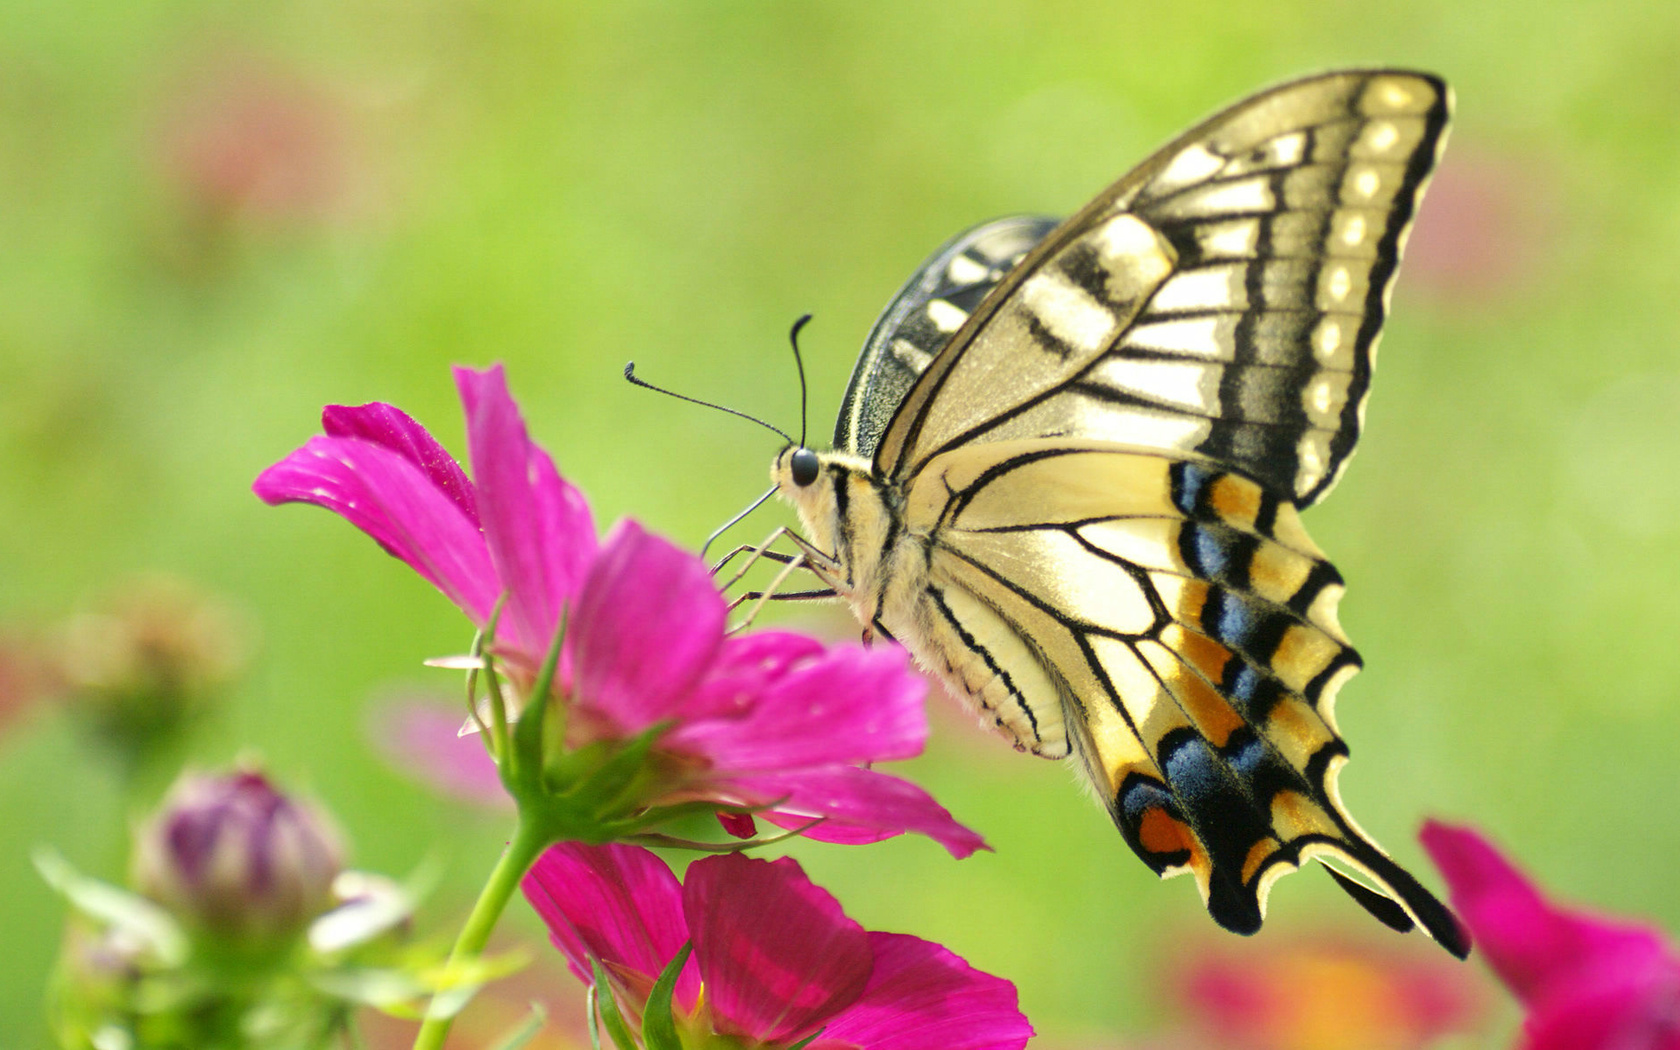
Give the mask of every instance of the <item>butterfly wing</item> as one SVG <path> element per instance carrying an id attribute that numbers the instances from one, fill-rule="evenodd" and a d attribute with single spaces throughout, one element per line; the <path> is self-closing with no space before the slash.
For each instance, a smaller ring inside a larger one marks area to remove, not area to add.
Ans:
<path id="1" fill-rule="evenodd" d="M 1335 779 L 1347 753 L 1331 711 L 1336 692 L 1360 664 L 1335 618 L 1342 580 L 1302 530 L 1293 502 L 1202 457 L 1095 442 L 1040 439 L 971 445 L 933 458 L 906 491 L 905 526 L 930 536 L 921 638 L 1026 746 L 1050 756 L 1076 751 L 1130 846 L 1158 874 L 1193 873 L 1212 916 L 1226 928 L 1249 933 L 1259 928 L 1270 883 L 1311 856 L 1357 871 L 1375 890 L 1338 874 L 1339 883 L 1387 923 L 1405 930 L 1415 920 L 1457 955 L 1469 950 L 1451 913 L 1362 833 L 1340 804 Z"/>
<path id="2" fill-rule="evenodd" d="M 1373 357 L 1398 259 L 1416 204 L 1443 142 L 1451 99 L 1444 83 L 1428 75 L 1397 71 L 1355 71 L 1323 75 L 1274 88 L 1218 114 L 1154 155 L 1049 235 L 981 303 L 904 397 L 874 452 L 879 476 L 907 478 L 934 456 L 967 443 L 1053 436 L 1102 439 L 1205 455 L 1239 470 L 1304 507 L 1332 487 L 1358 438 Z"/>
<path id="3" fill-rule="evenodd" d="M 976 307 L 1024 256 L 1059 224 L 1059 220 L 1033 216 L 1012 216 L 975 226 L 942 245 L 918 269 L 881 314 L 864 345 L 843 398 L 833 443 L 835 449 L 863 457 L 872 455 L 895 410 L 920 375 Z"/>

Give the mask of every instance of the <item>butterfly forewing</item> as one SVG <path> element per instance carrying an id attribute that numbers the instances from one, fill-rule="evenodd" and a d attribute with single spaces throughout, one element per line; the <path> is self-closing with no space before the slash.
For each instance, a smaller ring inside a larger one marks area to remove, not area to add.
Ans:
<path id="1" fill-rule="evenodd" d="M 1337 73 L 1273 89 L 1218 115 L 1154 156 L 1045 239 L 972 316 L 901 404 L 875 458 L 886 476 L 906 476 L 938 452 L 969 442 L 1056 436 L 1104 439 L 1211 456 L 1305 506 L 1331 487 L 1358 439 L 1374 350 L 1404 237 L 1445 133 L 1449 95 L 1440 80 L 1410 72 Z M 1037 380 L 1021 387 L 1013 376 L 1030 367 Z"/>
<path id="2" fill-rule="evenodd" d="M 1012 216 L 972 227 L 940 247 L 919 268 L 882 313 L 864 344 L 844 396 L 834 435 L 834 449 L 861 456 L 872 455 L 893 414 L 917 378 L 979 304 L 1025 254 L 1059 224 L 1058 220 L 1034 216 Z"/>

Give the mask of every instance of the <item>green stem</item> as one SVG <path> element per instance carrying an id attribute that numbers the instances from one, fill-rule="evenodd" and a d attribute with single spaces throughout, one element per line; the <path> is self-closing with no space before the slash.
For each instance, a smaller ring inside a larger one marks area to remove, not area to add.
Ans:
<path id="1" fill-rule="evenodd" d="M 456 963 L 481 953 L 502 913 L 526 872 L 553 839 L 546 829 L 521 816 L 513 839 L 493 870 L 449 956 L 447 968 L 452 970 Z M 412 1050 L 441 1050 L 453 1021 L 453 1017 L 427 1017 L 419 1031 Z"/>

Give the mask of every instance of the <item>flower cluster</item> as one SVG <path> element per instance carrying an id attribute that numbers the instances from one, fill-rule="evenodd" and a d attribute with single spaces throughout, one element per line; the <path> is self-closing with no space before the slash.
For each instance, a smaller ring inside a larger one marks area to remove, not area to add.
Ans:
<path id="1" fill-rule="evenodd" d="M 524 890 L 576 974 L 597 991 L 609 1032 L 626 1042 L 693 1047 L 718 1045 L 772 1048 L 808 1046 L 815 1050 L 913 1050 L 936 1045 L 947 1050 L 1018 1050 L 1032 1034 L 1009 982 L 975 970 L 947 949 L 911 936 L 865 931 L 790 858 L 768 862 L 732 855 L 704 858 L 690 865 L 684 884 L 653 853 L 631 846 L 587 846 L 573 843 L 550 848 L 524 880 Z"/>
<path id="2" fill-rule="evenodd" d="M 726 630 L 727 605 L 701 560 L 627 520 L 598 541 L 590 506 L 531 439 L 499 369 L 455 372 L 466 415 L 471 476 L 419 424 L 391 405 L 331 406 L 323 412 L 323 433 L 260 475 L 253 488 L 267 503 L 308 502 L 339 513 L 449 596 L 481 632 L 466 666 L 474 715 L 501 782 L 518 808 L 519 828 L 455 948 L 416 1047 L 440 1047 L 450 1019 L 485 973 L 474 961 L 504 903 L 534 860 L 537 869 L 524 884 L 581 977 L 597 986 L 597 962 L 612 976 L 598 991 L 608 1029 L 620 1046 L 667 1050 L 723 1037 L 729 1045 L 794 1046 L 820 1032 L 822 1046 L 905 1048 L 926 1044 L 1015 1050 L 1030 1033 L 1009 983 L 973 970 L 945 949 L 907 936 L 867 934 L 789 860 L 762 863 L 731 853 L 692 864 L 685 889 L 658 858 L 623 841 L 679 842 L 658 829 L 675 816 L 711 810 L 738 839 L 756 835 L 755 817 L 822 841 L 858 844 L 914 831 L 963 858 L 984 844 L 920 788 L 869 766 L 919 754 L 925 741 L 924 684 L 900 650 L 827 645 L 788 631 L 735 635 Z M 463 762 L 455 783 L 478 783 Z"/>
<path id="3" fill-rule="evenodd" d="M 601 770 L 608 757 L 633 748 L 639 760 L 596 784 L 611 806 L 590 814 L 604 829 L 572 836 L 601 841 L 644 829 L 669 811 L 702 803 L 721 809 L 739 830 L 747 812 L 824 841 L 861 843 L 913 830 L 931 836 L 959 857 L 983 845 L 919 787 L 866 766 L 919 754 L 926 736 L 922 683 L 899 650 L 832 647 L 786 631 L 726 637 L 726 605 L 700 559 L 626 520 L 598 544 L 588 503 L 532 441 L 498 367 L 481 372 L 459 369 L 455 377 L 466 412 L 472 480 L 426 430 L 392 405 L 331 406 L 322 413 L 325 432 L 259 476 L 254 491 L 269 504 L 300 500 L 336 511 L 434 584 L 481 629 L 493 628 L 492 665 L 518 697 L 515 706 L 557 701 L 564 753 L 549 748 L 541 757 L 549 796 L 564 794 Z M 546 657 L 561 635 L 551 696 L 534 697 Z"/>

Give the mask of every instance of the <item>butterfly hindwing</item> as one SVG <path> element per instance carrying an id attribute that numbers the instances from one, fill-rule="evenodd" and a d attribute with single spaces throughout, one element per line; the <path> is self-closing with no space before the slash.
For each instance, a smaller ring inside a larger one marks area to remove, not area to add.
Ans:
<path id="1" fill-rule="evenodd" d="M 1206 455 L 1241 471 L 1305 506 L 1331 487 L 1358 438 L 1375 346 L 1403 241 L 1445 132 L 1450 97 L 1441 81 L 1421 74 L 1378 71 L 1334 74 L 1278 87 L 1226 110 L 1155 155 L 1054 232 L 1007 277 L 904 399 L 875 456 L 882 474 L 905 476 L 938 452 L 968 442 L 1052 436 L 1105 439 Z M 1023 388 L 1012 376 L 1026 368 L 1038 378 Z"/>
<path id="2" fill-rule="evenodd" d="M 1358 830 L 1341 806 L 1334 781 L 1347 752 L 1334 726 L 1334 695 L 1360 664 L 1335 618 L 1342 580 L 1302 530 L 1293 503 L 1204 459 L 1111 444 L 1039 440 L 971 445 L 932 459 L 907 494 L 905 526 L 931 535 L 925 620 L 932 644 L 954 657 L 966 685 L 1023 746 L 1052 757 L 1076 751 L 1132 849 L 1160 874 L 1192 872 L 1216 920 L 1244 933 L 1258 928 L 1270 882 L 1310 856 L 1327 856 L 1356 869 L 1439 937 L 1457 934 L 1449 915 Z"/>

